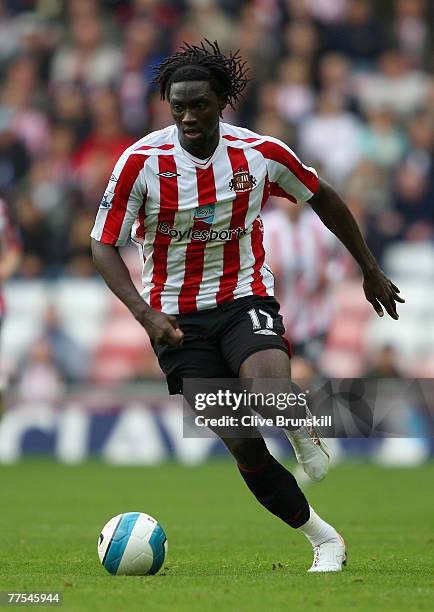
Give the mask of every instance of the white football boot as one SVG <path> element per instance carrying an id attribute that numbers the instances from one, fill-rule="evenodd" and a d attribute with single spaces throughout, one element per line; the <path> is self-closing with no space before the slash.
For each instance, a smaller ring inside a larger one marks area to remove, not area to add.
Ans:
<path id="1" fill-rule="evenodd" d="M 328 470 L 330 458 L 330 454 L 327 446 L 315 427 L 307 427 L 303 426 L 296 430 L 284 430 L 294 450 L 298 462 L 309 478 L 314 481 L 321 481 L 326 475 Z M 311 413 L 306 407 L 306 418 L 313 418 Z"/>
<path id="2" fill-rule="evenodd" d="M 313 547 L 314 555 L 314 559 L 312 565 L 308 571 L 309 573 L 318 572 L 335 572 L 342 571 L 342 566 L 346 564 L 347 557 L 346 552 L 345 543 L 342 537 L 338 533 L 337 538 Z"/>

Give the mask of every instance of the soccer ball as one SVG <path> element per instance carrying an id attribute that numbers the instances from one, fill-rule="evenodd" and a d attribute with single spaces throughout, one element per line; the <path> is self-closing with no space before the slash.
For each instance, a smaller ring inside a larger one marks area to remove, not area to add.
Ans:
<path id="1" fill-rule="evenodd" d="M 141 575 L 156 574 L 164 562 L 167 551 L 167 541 L 165 533 L 161 526 L 153 517 L 141 512 L 128 512 L 116 516 L 109 520 L 100 533 L 98 541 L 98 553 L 100 561 L 107 571 L 114 575 Z"/>

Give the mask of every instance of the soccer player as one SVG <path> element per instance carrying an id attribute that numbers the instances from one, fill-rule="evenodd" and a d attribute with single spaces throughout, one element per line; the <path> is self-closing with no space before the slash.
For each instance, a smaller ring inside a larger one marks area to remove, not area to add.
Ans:
<path id="1" fill-rule="evenodd" d="M 287 197 L 291 205 L 308 201 L 325 225 L 342 241 L 362 269 L 364 293 L 380 317 L 384 311 L 397 320 L 396 302 L 402 302 L 398 288 L 386 278 L 368 249 L 352 215 L 337 193 L 310 168 L 304 165 L 284 142 L 219 121 L 226 105 L 235 106 L 247 82 L 245 65 L 237 53 L 224 56 L 216 43 L 204 42 L 199 46 L 185 44 L 157 68 L 157 78 L 162 100 L 168 101 L 175 124 L 147 135 L 122 153 L 108 182 L 91 235 L 94 263 L 112 291 L 122 300 L 150 337 L 171 394 L 182 393 L 184 378 L 290 378 L 290 358 L 278 305 L 273 296 L 274 275 L 264 261 L 261 212 L 270 194 Z M 223 439 L 235 459 L 248 487 L 264 507 L 306 536 L 315 550 L 311 572 L 341 571 L 346 555 L 344 541 L 334 528 L 318 516 L 310 506 L 295 479 L 269 452 L 263 438 Z M 325 477 L 329 455 L 317 434 L 303 428 L 287 433 L 304 470 L 316 480 Z M 126 243 L 130 235 L 139 246 L 143 259 L 143 292 L 139 295 L 117 248 Z"/>

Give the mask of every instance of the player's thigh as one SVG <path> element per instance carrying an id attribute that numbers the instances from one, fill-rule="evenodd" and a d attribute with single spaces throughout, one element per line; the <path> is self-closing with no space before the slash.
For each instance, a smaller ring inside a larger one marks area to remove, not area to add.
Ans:
<path id="1" fill-rule="evenodd" d="M 281 350 L 274 348 L 269 348 L 255 353 L 246 358 L 240 366 L 239 375 L 240 379 L 269 378 L 276 378 L 289 379 L 291 375 L 291 367 L 289 355 Z"/>
<path id="2" fill-rule="evenodd" d="M 246 300 L 240 303 L 240 307 L 236 308 L 236 300 L 231 317 L 230 324 L 222 333 L 220 340 L 220 349 L 229 366 L 236 376 L 240 376 L 241 365 L 254 355 L 271 350 L 282 353 L 280 361 L 284 360 L 288 365 L 289 361 L 289 347 L 287 342 L 283 337 L 285 330 L 277 301 L 272 298 L 262 298 L 264 299 Z M 265 357 L 255 358 L 255 362 L 259 361 L 264 362 Z M 275 356 L 273 361 L 279 358 Z M 264 378 L 268 375 L 264 373 Z"/>
<path id="3" fill-rule="evenodd" d="M 227 364 L 218 347 L 204 339 L 198 339 L 191 341 L 184 341 L 183 345 L 176 347 L 172 347 L 155 344 L 154 349 L 158 359 L 161 369 L 165 373 L 170 394 L 183 393 L 183 382 L 184 378 L 232 378 L 233 374 Z"/>

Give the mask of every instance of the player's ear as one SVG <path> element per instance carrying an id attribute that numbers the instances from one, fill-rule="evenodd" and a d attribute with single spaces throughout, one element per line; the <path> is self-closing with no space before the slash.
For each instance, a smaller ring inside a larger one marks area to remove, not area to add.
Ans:
<path id="1" fill-rule="evenodd" d="M 222 113 L 225 108 L 226 108 L 227 104 L 227 103 L 224 99 L 220 98 L 218 100 L 220 115 L 220 117 L 222 117 Z"/>

